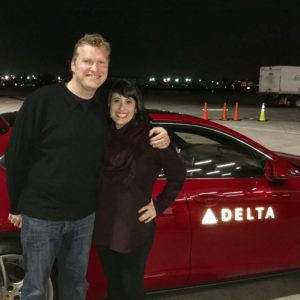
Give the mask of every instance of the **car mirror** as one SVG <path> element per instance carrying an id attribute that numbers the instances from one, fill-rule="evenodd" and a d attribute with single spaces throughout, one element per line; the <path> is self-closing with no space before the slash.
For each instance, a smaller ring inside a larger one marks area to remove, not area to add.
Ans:
<path id="1" fill-rule="evenodd" d="M 265 164 L 264 173 L 265 178 L 270 182 L 277 183 L 279 183 L 287 180 L 289 176 L 289 169 L 285 161 L 284 161 L 280 159 L 276 160 L 266 160 Z"/>

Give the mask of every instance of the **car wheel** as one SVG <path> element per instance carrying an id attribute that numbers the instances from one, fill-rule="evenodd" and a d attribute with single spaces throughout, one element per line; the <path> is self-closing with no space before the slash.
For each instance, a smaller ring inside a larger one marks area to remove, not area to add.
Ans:
<path id="1" fill-rule="evenodd" d="M 10 241 L 5 243 L 0 243 L 0 300 L 20 300 L 23 283 L 24 276 L 25 274 L 23 264 L 23 258 L 21 248 L 18 242 L 14 242 Z M 55 300 L 55 291 L 52 279 L 49 279 L 48 286 L 48 300 Z"/>

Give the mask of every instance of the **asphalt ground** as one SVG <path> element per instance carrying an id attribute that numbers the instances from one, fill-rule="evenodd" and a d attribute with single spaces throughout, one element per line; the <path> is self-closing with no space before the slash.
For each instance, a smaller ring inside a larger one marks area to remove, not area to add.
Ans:
<path id="1" fill-rule="evenodd" d="M 285 108 L 265 107 L 265 117 L 266 121 L 259 121 L 262 106 L 254 104 L 244 103 L 239 104 L 239 121 L 230 120 L 233 116 L 235 107 L 233 102 L 226 107 L 228 108 L 227 115 L 229 120 L 225 121 L 220 120 L 223 112 L 223 104 L 212 101 L 212 103 L 208 102 L 208 116 L 210 120 L 220 123 L 244 134 L 273 150 L 296 154 L 300 155 L 300 109 L 294 108 Z M 170 300 L 256 300 L 300 300 L 300 272 L 274 276 L 270 278 L 262 278 L 251 280 L 219 285 L 203 286 L 173 291 L 153 293 L 149 295 L 149 300 L 159 300 L 163 299 Z M 161 109 L 183 113 L 202 117 L 204 101 L 195 99 L 175 99 L 174 101 L 160 97 L 147 97 L 145 102 L 147 108 Z M 18 110 L 23 101 L 0 97 L 0 113 L 11 111 Z"/>

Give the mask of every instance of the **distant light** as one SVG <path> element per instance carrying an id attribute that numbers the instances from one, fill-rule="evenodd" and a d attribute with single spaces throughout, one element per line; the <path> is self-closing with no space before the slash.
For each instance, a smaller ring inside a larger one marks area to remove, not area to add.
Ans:
<path id="1" fill-rule="evenodd" d="M 179 83 L 178 82 L 181 80 L 179 78 L 175 78 L 175 82 Z"/>
<path id="2" fill-rule="evenodd" d="M 167 79 L 167 82 L 170 82 L 171 80 L 171 78 L 169 76 Z"/>
<path id="3" fill-rule="evenodd" d="M 248 85 L 246 89 L 249 90 L 252 88 L 249 86 Z"/>
<path id="4" fill-rule="evenodd" d="M 187 77 L 186 79 L 185 77 L 185 82 L 191 82 L 191 78 Z"/>
<path id="5" fill-rule="evenodd" d="M 155 82 L 156 80 L 156 78 L 154 77 L 150 77 L 149 80 L 149 82 Z"/>
<path id="6" fill-rule="evenodd" d="M 29 80 L 30 80 L 30 76 L 27 76 L 26 79 Z"/>
<path id="7" fill-rule="evenodd" d="M 9 75 L 5 75 L 4 77 L 6 81 L 7 80 L 9 79 Z"/>

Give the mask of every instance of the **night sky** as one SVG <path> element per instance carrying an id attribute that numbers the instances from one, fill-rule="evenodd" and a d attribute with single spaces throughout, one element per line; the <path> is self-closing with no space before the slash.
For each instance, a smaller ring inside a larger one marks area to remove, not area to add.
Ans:
<path id="1" fill-rule="evenodd" d="M 263 65 L 300 65 L 300 19 L 297 1 L 256 0 L 252 1 L 232 0 L 212 0 L 208 1 L 196 0 L 102 0 L 10 1 L 1 1 L 0 14 L 0 74 L 11 73 L 50 73 L 60 75 L 68 74 L 71 55 L 75 42 L 85 33 L 102 33 L 112 45 L 110 73 L 113 76 L 133 76 L 137 77 L 162 76 L 191 76 L 199 78 L 232 79 L 258 79 L 259 67 Z"/>

